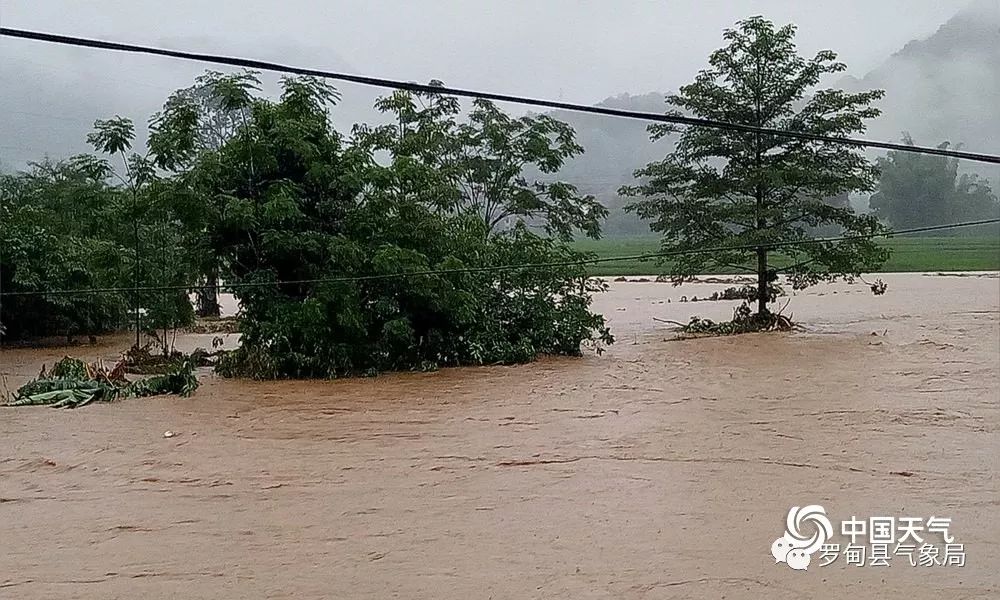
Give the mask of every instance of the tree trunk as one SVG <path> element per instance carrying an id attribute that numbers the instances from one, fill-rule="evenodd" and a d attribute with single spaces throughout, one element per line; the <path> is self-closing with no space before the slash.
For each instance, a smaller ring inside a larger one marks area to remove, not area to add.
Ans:
<path id="1" fill-rule="evenodd" d="M 757 284 L 758 288 L 757 292 L 758 314 L 763 315 L 768 312 L 767 305 L 769 298 L 769 287 L 767 261 L 767 250 L 762 247 L 757 247 L 757 273 L 758 279 Z"/>
<path id="2" fill-rule="evenodd" d="M 135 330 L 135 348 L 138 349 L 141 343 L 141 322 L 139 289 L 140 283 L 140 232 L 137 202 L 137 192 L 133 189 L 132 194 L 133 222 L 135 250 L 135 260 L 133 272 L 133 309 L 135 312 L 134 324 Z"/>
<path id="3" fill-rule="evenodd" d="M 755 149 L 755 178 L 757 182 L 755 186 L 756 232 L 757 236 L 761 236 L 766 229 L 765 206 L 765 191 L 762 182 L 763 158 L 764 154 L 760 132 L 754 135 Z M 767 314 L 768 290 L 767 248 L 759 245 L 756 250 L 757 256 L 757 301 L 758 307 L 757 314 L 762 317 Z M 761 89 L 754 89 L 755 101 L 755 124 L 759 129 L 766 125 L 762 117 L 761 104 Z M 763 65 L 758 54 L 756 62 L 757 81 L 760 85 L 764 80 Z"/>
<path id="4" fill-rule="evenodd" d="M 220 317 L 220 306 L 218 300 L 218 270 L 214 268 L 206 275 L 206 287 L 197 290 L 197 312 L 198 316 L 203 318 L 207 317 L 216 318 Z"/>

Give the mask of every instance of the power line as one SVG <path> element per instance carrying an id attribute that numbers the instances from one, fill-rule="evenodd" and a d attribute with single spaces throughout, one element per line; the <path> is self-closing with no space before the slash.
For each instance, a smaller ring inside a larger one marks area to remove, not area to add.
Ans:
<path id="1" fill-rule="evenodd" d="M 432 85 L 285 65 L 266 61 L 159 48 L 4 27 L 0 27 L 0 36 L 97 49 L 136 53 L 219 64 L 250 69 L 324 78 L 383 88 L 391 88 L 420 93 L 431 93 L 481 99 L 547 108 L 618 117 L 767 135 L 795 139 L 941 156 L 1000 165 L 1000 156 L 855 138 L 827 136 L 794 131 L 759 127 L 709 119 L 634 111 L 598 106 L 592 106 L 504 94 Z"/>
<path id="2" fill-rule="evenodd" d="M 1000 223 L 1000 218 L 921 227 L 882 233 L 797 240 L 670 251 L 633 255 L 538 263 L 515 264 L 414 271 L 396 273 L 289 280 L 208 285 L 117 287 L 4 292 L 0 293 L 0 297 L 66 295 L 82 295 L 110 293 L 204 290 L 229 290 L 286 285 L 298 285 L 354 282 L 405 278 L 421 276 L 498 272 L 525 269 L 538 269 L 608 263 L 621 261 L 642 260 L 699 254 L 712 254 L 732 251 L 751 250 L 763 247 L 767 249 L 879 238 Z"/>

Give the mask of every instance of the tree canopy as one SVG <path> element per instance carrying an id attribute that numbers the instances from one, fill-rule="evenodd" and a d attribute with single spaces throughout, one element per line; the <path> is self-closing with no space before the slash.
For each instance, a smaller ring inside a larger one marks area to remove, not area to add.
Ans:
<path id="1" fill-rule="evenodd" d="M 576 142 L 574 130 L 563 122 L 546 115 L 530 115 L 514 119 L 491 102 L 476 99 L 464 120 L 460 120 L 461 106 L 456 98 L 435 94 L 416 94 L 400 91 L 377 101 L 376 108 L 392 116 L 395 123 L 375 128 L 357 127 L 354 133 L 358 143 L 371 150 L 389 152 L 393 163 L 385 167 L 384 174 L 398 172 L 413 177 L 415 169 L 424 171 L 412 190 L 396 189 L 401 192 L 424 194 L 429 202 L 442 211 L 478 216 L 490 234 L 507 228 L 519 221 L 536 226 L 547 234 L 568 241 L 575 230 L 592 237 L 599 237 L 601 221 L 607 216 L 607 209 L 592 196 L 580 194 L 574 185 L 561 181 L 543 181 L 529 178 L 530 172 L 551 176 L 560 170 L 566 161 L 584 152 Z"/>
<path id="2" fill-rule="evenodd" d="M 0 299 L 0 335 L 14 339 L 36 336 L 89 334 L 107 331 L 123 324 L 127 304 L 116 295 L 44 294 L 52 290 L 115 286 L 122 282 L 124 246 L 108 234 L 107 225 L 115 220 L 107 164 L 89 156 L 78 156 L 64 161 L 35 163 L 25 172 L 0 175 L 0 285 L 4 292 L 39 293 L 43 294 L 10 296 Z"/>
<path id="3" fill-rule="evenodd" d="M 189 293 L 224 282 L 233 288 L 240 306 L 241 346 L 218 366 L 224 374 L 257 377 L 331 377 L 388 370 L 527 361 L 543 353 L 579 354 L 582 344 L 598 345 L 613 341 L 602 317 L 589 312 L 590 294 L 603 284 L 587 281 L 577 253 L 565 245 L 577 231 L 596 237 L 606 209 L 566 181 L 537 181 L 531 174 L 554 174 L 567 159 L 582 152 L 570 127 L 548 116 L 512 117 L 489 102 L 474 102 L 466 112 L 456 99 L 437 94 L 395 93 L 379 100 L 376 108 L 393 117 L 390 125 L 357 125 L 347 136 L 334 128 L 329 115 L 340 97 L 336 89 L 316 78 L 285 78 L 277 100 L 262 95 L 256 73 L 207 73 L 188 88 L 176 91 L 150 119 L 146 153 L 135 150 L 135 125 L 123 116 L 97 121 L 89 140 L 97 154 L 35 166 L 31 172 L 0 176 L 0 261 L 4 292 L 45 292 L 55 286 L 69 289 L 110 288 L 110 292 L 11 297 L 0 310 L 7 337 L 98 332 L 121 327 L 141 312 L 140 328 L 161 335 L 193 318 Z M 545 269 L 507 269 L 499 266 L 555 262 L 564 265 Z"/>
<path id="4" fill-rule="evenodd" d="M 175 148 L 200 148 L 177 180 L 189 194 L 206 200 L 205 235 L 227 281 L 233 284 L 241 307 L 241 347 L 220 366 L 225 373 L 258 377 L 327 377 L 386 370 L 530 360 L 539 353 L 579 354 L 581 342 L 611 342 L 602 317 L 589 312 L 589 294 L 596 284 L 583 282 L 583 267 L 562 267 L 546 270 L 475 270 L 495 265 L 569 261 L 578 256 L 559 241 L 578 228 L 597 236 L 602 208 L 591 199 L 577 196 L 569 184 L 529 184 L 522 171 L 529 164 L 555 169 L 565 154 L 579 151 L 571 131 L 547 119 L 513 119 L 491 105 L 477 104 L 465 121 L 454 98 L 397 93 L 381 100 L 378 107 L 395 115 L 397 124 L 377 127 L 356 126 L 349 138 L 332 128 L 329 112 L 338 99 L 334 88 L 311 78 L 288 78 L 277 101 L 253 95 L 245 99 L 245 122 L 216 149 L 184 139 L 198 132 L 189 119 L 177 120 L 178 131 L 161 130 Z"/>
<path id="5" fill-rule="evenodd" d="M 844 235 L 871 235 L 885 230 L 875 217 L 855 214 L 850 208 L 827 201 L 849 192 L 872 190 L 878 174 L 859 149 L 843 145 L 738 131 L 656 124 L 648 127 L 653 140 L 678 133 L 675 149 L 664 158 L 636 171 L 637 184 L 623 189 L 622 194 L 639 198 L 627 208 L 652 222 L 650 228 L 663 235 L 663 251 L 692 253 L 670 260 L 670 275 L 677 283 L 715 265 L 757 274 L 757 315 L 765 315 L 771 295 L 768 285 L 783 271 L 799 286 L 873 270 L 887 258 L 887 252 L 868 239 L 776 246 L 772 244 L 812 240 L 818 227 L 833 226 Z M 846 68 L 831 51 L 823 51 L 808 60 L 797 54 L 794 25 L 779 27 L 759 16 L 742 21 L 723 34 L 727 45 L 711 54 L 708 68 L 666 101 L 673 107 L 667 114 L 685 114 L 738 124 L 843 138 L 865 130 L 865 122 L 880 113 L 871 103 L 883 96 L 881 90 L 853 93 L 832 89 L 815 89 L 825 75 L 839 73 Z M 774 265 L 773 257 L 781 257 L 781 267 Z M 721 247 L 740 247 L 732 250 L 716 250 Z"/>

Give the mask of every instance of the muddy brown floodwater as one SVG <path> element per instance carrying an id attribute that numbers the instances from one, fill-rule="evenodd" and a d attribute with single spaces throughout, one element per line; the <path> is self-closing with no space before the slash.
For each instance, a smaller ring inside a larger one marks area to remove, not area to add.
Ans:
<path id="1" fill-rule="evenodd" d="M 800 599 L 805 598 L 1000 598 L 1000 279 L 995 276 L 887 276 L 888 294 L 874 298 L 864 285 L 821 286 L 793 297 L 787 309 L 808 331 L 677 341 L 653 317 L 685 321 L 692 314 L 724 319 L 735 303 L 679 303 L 680 294 L 704 296 L 726 285 L 699 284 L 678 289 L 656 283 L 619 283 L 595 301 L 614 326 L 619 342 L 602 356 L 542 360 L 531 365 L 392 375 L 365 380 L 254 383 L 216 379 L 207 373 L 195 397 L 134 400 L 70 411 L 17 407 L 0 410 L 0 598 L 402 598 L 407 599 L 654 598 Z M 797 572 L 774 562 L 769 550 L 791 506 L 822 504 L 835 522 L 856 516 L 952 517 L 952 534 L 966 547 L 966 567 L 912 567 L 899 557 L 887 568 L 834 565 Z M 65 352 L 58 349 L 0 351 L 0 368 L 14 386 Z M 113 357 L 121 339 L 74 352 Z"/>

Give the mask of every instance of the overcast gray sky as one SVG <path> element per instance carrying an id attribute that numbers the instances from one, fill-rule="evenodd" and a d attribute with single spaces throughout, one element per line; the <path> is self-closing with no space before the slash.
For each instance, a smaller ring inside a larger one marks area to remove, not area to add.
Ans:
<path id="1" fill-rule="evenodd" d="M 779 22 L 798 23 L 800 48 L 808 53 L 827 48 L 837 50 L 855 75 L 862 76 L 909 40 L 930 35 L 970 0 L 340 0 L 92 0 L 0 0 L 0 19 L 5 26 L 157 44 L 186 45 L 190 48 L 230 52 L 271 59 L 282 59 L 281 47 L 297 48 L 293 58 L 306 66 L 348 68 L 360 73 L 421 81 L 438 78 L 451 85 L 550 97 L 591 103 L 617 93 L 671 90 L 688 81 L 705 62 L 708 53 L 721 45 L 721 30 L 741 18 L 759 13 Z"/>

